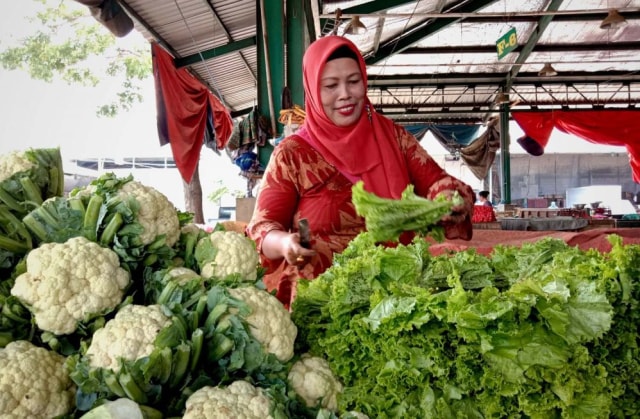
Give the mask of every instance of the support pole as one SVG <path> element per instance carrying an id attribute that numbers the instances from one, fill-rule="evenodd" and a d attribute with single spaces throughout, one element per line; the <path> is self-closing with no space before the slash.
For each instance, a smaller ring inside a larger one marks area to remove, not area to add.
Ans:
<path id="1" fill-rule="evenodd" d="M 510 146 L 509 123 L 510 108 L 508 103 L 500 104 L 500 146 L 501 168 L 501 174 L 500 178 L 501 182 L 501 195 L 503 204 L 511 204 L 511 189 L 510 174 Z"/>

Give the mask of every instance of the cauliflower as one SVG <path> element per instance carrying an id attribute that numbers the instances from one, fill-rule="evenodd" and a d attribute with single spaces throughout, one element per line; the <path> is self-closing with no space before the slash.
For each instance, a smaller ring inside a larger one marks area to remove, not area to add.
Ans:
<path id="1" fill-rule="evenodd" d="M 232 231 L 215 231 L 205 237 L 200 239 L 196 247 L 195 256 L 199 266 L 201 275 L 207 279 L 213 276 L 222 278 L 228 275 L 235 274 L 240 274 L 245 281 L 255 281 L 257 278 L 257 269 L 259 262 L 259 256 L 254 242 L 247 237 L 239 233 Z"/>
<path id="2" fill-rule="evenodd" d="M 271 401 L 262 390 L 245 381 L 235 381 L 227 387 L 216 387 L 206 386 L 196 391 L 187 399 L 185 413 L 182 419 L 212 419 L 227 418 L 250 419 L 273 419 L 271 412 Z"/>
<path id="3" fill-rule="evenodd" d="M 127 398 L 119 398 L 112 401 L 108 401 L 92 409 L 80 417 L 80 419 L 136 419 L 161 418 L 162 414 L 156 410 L 145 406 L 141 406 L 137 403 Z"/>
<path id="4" fill-rule="evenodd" d="M 14 151 L 0 156 L 0 182 L 4 181 L 16 173 L 29 170 L 36 166 L 35 164 L 27 158 L 23 152 Z"/>
<path id="5" fill-rule="evenodd" d="M 343 386 L 335 376 L 330 368 L 329 364 L 324 358 L 312 356 L 309 354 L 303 354 L 299 360 L 294 363 L 289 372 L 288 377 L 289 384 L 293 389 L 305 402 L 308 407 L 315 407 L 319 405 L 332 411 L 336 411 L 338 407 L 338 395 L 343 391 Z"/>
<path id="6" fill-rule="evenodd" d="M 202 329 L 191 330 L 184 316 L 160 304 L 141 305 L 130 304 L 121 308 L 112 319 L 94 333 L 90 345 L 83 354 L 77 353 L 70 356 L 67 363 L 72 378 L 82 393 L 89 399 L 99 400 L 125 397 L 141 405 L 165 409 L 176 408 L 171 401 L 180 391 L 192 375 L 202 352 L 204 337 Z"/>
<path id="7" fill-rule="evenodd" d="M 34 315 L 36 323 L 40 329 L 51 332 L 57 335 L 71 334 L 77 329 L 79 322 L 87 321 L 94 317 L 111 311 L 122 301 L 125 289 L 130 283 L 130 274 L 120 266 L 119 259 L 116 253 L 82 237 L 74 237 L 63 243 L 46 243 L 31 251 L 26 257 L 26 272 L 17 277 L 11 293 L 27 306 Z"/>
<path id="8" fill-rule="evenodd" d="M 32 149 L 21 151 L 14 151 L 0 156 L 0 202 L 10 209 L 13 214 L 21 218 L 34 208 L 41 204 L 47 198 L 55 196 L 62 196 L 64 192 L 64 174 L 60 150 L 56 148 L 45 148 L 41 149 Z"/>
<path id="9" fill-rule="evenodd" d="M 134 180 L 132 175 L 121 179 L 112 173 L 106 173 L 86 186 L 72 191 L 70 195 L 74 198 L 80 198 L 89 209 L 91 201 L 97 196 L 102 197 L 106 205 L 107 214 L 103 219 L 110 220 L 115 224 L 109 235 L 103 232 L 100 240 L 103 245 L 111 245 L 113 236 L 117 235 L 121 246 L 130 254 L 131 248 L 150 245 L 154 245 L 159 236 L 164 236 L 164 245 L 171 247 L 176 243 L 180 236 L 180 223 L 177 210 L 165 195 L 156 189 Z M 110 231 L 109 224 L 100 227 Z M 113 221 L 114 217 L 119 219 L 117 223 Z"/>
<path id="10" fill-rule="evenodd" d="M 118 191 L 117 196 L 124 200 L 131 196 L 135 197 L 139 204 L 137 220 L 143 227 L 143 231 L 139 236 L 142 244 L 146 245 L 152 243 L 160 235 L 165 235 L 165 242 L 168 246 L 172 246 L 178 241 L 180 234 L 179 218 L 176 209 L 166 196 L 154 188 L 135 181 L 131 181 L 124 184 Z"/>
<path id="11" fill-rule="evenodd" d="M 75 387 L 65 368 L 65 358 L 57 353 L 34 345 L 27 341 L 15 341 L 8 344 L 4 349 L 0 349 L 0 418 L 51 418 L 71 413 L 75 406 Z"/>
<path id="12" fill-rule="evenodd" d="M 171 318 L 164 314 L 160 305 L 143 306 L 139 305 L 128 305 L 120 309 L 114 318 L 106 323 L 104 327 L 95 332 L 91 343 L 86 353 L 91 367 L 109 369 L 115 372 L 119 372 L 121 367 L 120 358 L 132 361 L 151 355 L 155 347 L 155 340 L 162 329 L 171 324 Z"/>
<path id="13" fill-rule="evenodd" d="M 278 299 L 266 291 L 250 286 L 241 288 L 229 289 L 229 294 L 233 297 L 242 301 L 250 307 L 251 313 L 245 318 L 250 327 L 251 333 L 255 339 L 261 343 L 266 352 L 274 354 L 279 361 L 286 362 L 292 358 L 294 353 L 294 344 L 297 334 L 297 327 L 293 322 L 289 313 Z"/>

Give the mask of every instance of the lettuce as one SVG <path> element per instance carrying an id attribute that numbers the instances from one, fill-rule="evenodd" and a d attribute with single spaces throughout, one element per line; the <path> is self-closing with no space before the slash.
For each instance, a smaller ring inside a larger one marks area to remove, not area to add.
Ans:
<path id="1" fill-rule="evenodd" d="M 489 257 L 480 256 L 472 248 L 453 255 L 430 256 L 426 242 L 415 238 L 412 244 L 388 248 L 377 244 L 370 231 L 357 236 L 342 254 L 335 257 L 333 266 L 313 281 L 300 281 L 291 314 L 299 330 L 299 345 L 326 359 L 346 387 L 339 401 L 341 411 L 356 410 L 377 418 L 416 417 L 436 417 L 440 418 L 525 417 L 537 418 L 630 417 L 638 414 L 638 351 L 637 338 L 640 250 L 615 241 L 611 254 L 580 250 L 558 240 L 546 239 L 519 247 L 497 246 Z"/>
<path id="2" fill-rule="evenodd" d="M 409 184 L 403 192 L 400 199 L 383 198 L 365 190 L 363 181 L 359 181 L 352 188 L 352 199 L 358 214 L 365 218 L 366 227 L 376 242 L 397 242 L 401 234 L 406 231 L 410 231 L 425 235 L 430 234 L 439 241 L 444 240 L 444 231 L 442 227 L 437 225 L 443 216 L 449 214 L 454 206 L 462 204 L 463 200 L 459 195 L 455 195 L 451 200 L 441 194 L 432 201 L 414 194 L 414 186 Z"/>

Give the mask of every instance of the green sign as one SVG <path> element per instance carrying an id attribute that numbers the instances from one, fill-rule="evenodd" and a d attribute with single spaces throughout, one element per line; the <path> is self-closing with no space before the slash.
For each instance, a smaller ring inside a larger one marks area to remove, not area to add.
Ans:
<path id="1" fill-rule="evenodd" d="M 498 60 L 502 58 L 512 51 L 517 47 L 517 36 L 515 27 L 510 29 L 507 33 L 502 36 L 496 41 L 496 45 L 498 57 Z"/>

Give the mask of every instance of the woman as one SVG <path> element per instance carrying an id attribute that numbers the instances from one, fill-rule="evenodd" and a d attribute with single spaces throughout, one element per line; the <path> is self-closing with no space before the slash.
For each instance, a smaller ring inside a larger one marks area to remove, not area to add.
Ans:
<path id="1" fill-rule="evenodd" d="M 451 215 L 442 219 L 447 238 L 471 239 L 471 217 L 474 200 L 472 188 L 448 174 L 433 160 L 412 135 L 375 111 L 367 98 L 366 65 L 356 46 L 345 37 L 327 36 L 312 43 L 306 52 L 303 61 L 303 77 L 306 117 L 304 125 L 297 133 L 283 140 L 275 149 L 265 171 L 253 216 L 247 227 L 247 234 L 256 241 L 263 265 L 268 269 L 264 279 L 269 290 L 277 290 L 276 295 L 287 307 L 294 299 L 297 278 L 313 279 L 330 267 L 334 253 L 341 252 L 354 237 L 365 229 L 365 220 L 357 215 L 351 199 L 351 188 L 356 181 L 363 180 L 365 189 L 383 197 L 398 199 L 408 184 L 413 184 L 415 193 L 432 200 L 438 194 L 452 195 L 457 190 L 464 199 L 464 205 L 454 208 Z M 311 245 L 309 250 L 301 245 L 297 225 L 301 218 L 308 219 L 311 232 Z"/>
<path id="2" fill-rule="evenodd" d="M 492 207 L 493 207 L 493 205 L 489 199 L 489 191 L 483 190 L 478 193 L 479 197 L 479 205 L 483 206 Z"/>

